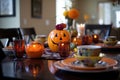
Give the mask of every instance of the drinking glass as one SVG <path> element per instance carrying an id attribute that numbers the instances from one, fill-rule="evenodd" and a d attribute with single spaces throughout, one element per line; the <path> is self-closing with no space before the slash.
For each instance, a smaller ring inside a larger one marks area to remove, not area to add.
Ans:
<path id="1" fill-rule="evenodd" d="M 23 57 L 25 53 L 25 40 L 19 39 L 13 41 L 13 46 L 15 53 L 15 58 L 23 58 Z"/>

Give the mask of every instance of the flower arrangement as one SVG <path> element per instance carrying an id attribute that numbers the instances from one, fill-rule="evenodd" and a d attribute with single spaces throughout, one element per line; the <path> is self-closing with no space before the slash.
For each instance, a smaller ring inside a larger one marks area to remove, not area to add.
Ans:
<path id="1" fill-rule="evenodd" d="M 68 21 L 67 23 L 68 27 L 68 29 L 70 29 L 70 25 L 71 27 L 73 23 L 73 20 L 78 18 L 79 16 L 79 11 L 77 9 L 73 8 L 72 9 L 64 11 L 63 14 Z"/>

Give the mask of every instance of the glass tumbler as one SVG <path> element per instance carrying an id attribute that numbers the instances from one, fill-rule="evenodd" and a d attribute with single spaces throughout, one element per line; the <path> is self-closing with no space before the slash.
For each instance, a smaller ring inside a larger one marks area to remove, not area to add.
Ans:
<path id="1" fill-rule="evenodd" d="M 25 40 L 19 39 L 15 40 L 13 42 L 13 47 L 15 51 L 15 57 L 18 58 L 23 58 L 23 57 L 25 53 Z"/>

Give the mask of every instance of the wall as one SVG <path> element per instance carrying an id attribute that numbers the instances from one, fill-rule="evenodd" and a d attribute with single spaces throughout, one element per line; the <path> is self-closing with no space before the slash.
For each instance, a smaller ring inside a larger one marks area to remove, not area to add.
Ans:
<path id="1" fill-rule="evenodd" d="M 48 35 L 52 29 L 53 30 L 55 27 L 55 23 L 56 23 L 55 19 L 55 17 L 56 19 L 55 14 L 56 16 L 55 11 L 56 13 L 55 8 L 55 3 L 56 5 L 55 0 L 42 0 L 42 18 L 38 19 L 40 18 L 32 18 L 31 15 L 31 0 L 20 0 L 20 5 L 21 3 L 20 8 L 20 12 L 21 10 L 20 15 L 20 25 L 21 23 L 20 27 L 35 27 L 35 29 L 38 35 L 39 34 L 44 34 Z"/>
<path id="2" fill-rule="evenodd" d="M 36 32 L 38 33 L 36 34 L 44 34 L 48 35 L 50 31 L 54 29 L 56 21 L 55 20 L 56 16 L 55 18 L 56 13 L 55 15 L 56 6 L 55 3 L 56 0 L 41 0 L 43 1 L 42 4 L 42 17 L 41 19 L 33 18 L 31 16 L 31 0 L 16 0 L 16 17 L 10 17 L 4 18 L 0 18 L 0 27 L 35 27 Z M 96 23 L 99 21 L 97 20 L 98 14 L 98 10 L 97 5 L 99 1 L 111 1 L 109 0 L 89 0 L 91 1 L 85 0 L 73 0 L 74 4 L 75 2 L 74 6 L 76 6 L 80 11 L 80 16 L 78 20 L 77 20 L 79 23 L 84 22 L 83 20 L 83 16 L 84 14 L 88 14 L 93 18 L 88 22 L 92 23 Z M 47 23 L 49 24 L 46 24 Z"/>
<path id="3" fill-rule="evenodd" d="M 109 0 L 89 0 L 91 1 L 85 0 L 79 0 L 79 2 L 78 3 L 80 4 L 78 4 L 79 8 L 80 12 L 79 22 L 84 22 L 83 17 L 84 14 L 88 14 L 90 16 L 90 20 L 87 22 L 90 23 L 94 24 L 98 23 L 98 11 L 99 13 L 98 8 L 98 3 L 100 2 L 111 1 Z"/>
<path id="4" fill-rule="evenodd" d="M 19 0 L 16 0 L 16 16 L 14 17 L 4 17 L 0 18 L 0 28 L 6 28 L 19 27 L 20 25 L 20 18 L 19 5 Z"/>
<path id="5" fill-rule="evenodd" d="M 10 17 L 0 18 L 0 28 L 5 28 L 20 27 L 35 27 L 36 33 L 39 34 L 44 34 L 48 35 L 50 31 L 54 29 L 56 21 L 55 20 L 56 17 L 54 16 L 56 15 L 55 12 L 56 12 L 55 9 L 55 0 L 42 0 L 42 18 L 40 19 L 36 18 L 32 18 L 31 15 L 31 0 L 16 0 L 16 16 L 14 17 Z"/>

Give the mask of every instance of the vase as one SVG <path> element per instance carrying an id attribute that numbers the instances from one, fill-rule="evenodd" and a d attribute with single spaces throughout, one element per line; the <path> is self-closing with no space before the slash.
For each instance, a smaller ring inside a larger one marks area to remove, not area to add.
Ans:
<path id="1" fill-rule="evenodd" d="M 66 22 L 67 20 L 66 24 L 67 22 L 67 29 L 69 32 L 73 24 L 73 19 L 69 18 L 67 18 Z"/>
<path id="2" fill-rule="evenodd" d="M 75 37 L 77 37 L 78 32 L 77 32 L 75 24 L 76 26 L 76 24 L 74 19 L 68 19 L 67 22 L 67 30 L 70 34 L 71 38 L 71 40 Z"/>

